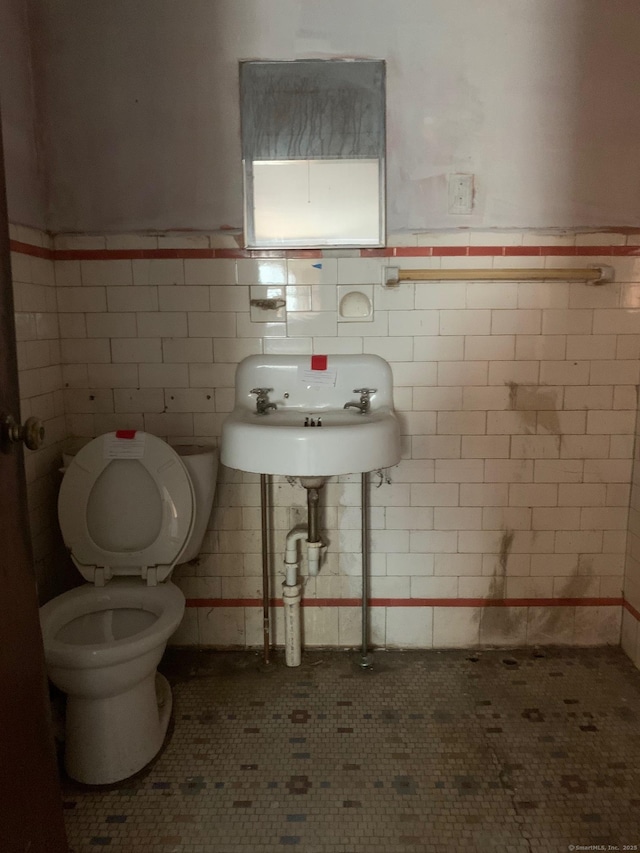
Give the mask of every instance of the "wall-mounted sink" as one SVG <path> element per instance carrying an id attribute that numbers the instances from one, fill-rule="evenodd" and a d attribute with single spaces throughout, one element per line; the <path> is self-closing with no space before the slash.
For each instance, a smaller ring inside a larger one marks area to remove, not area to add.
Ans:
<path id="1" fill-rule="evenodd" d="M 375 355 L 296 356 L 267 355 L 250 357 L 239 363 L 236 375 L 235 407 L 223 425 L 221 447 L 221 462 L 228 467 L 255 473 L 291 475 L 305 477 L 365 472 L 395 465 L 400 459 L 399 425 L 392 408 L 392 373 L 387 362 Z M 357 405 L 344 409 L 346 403 Z"/>

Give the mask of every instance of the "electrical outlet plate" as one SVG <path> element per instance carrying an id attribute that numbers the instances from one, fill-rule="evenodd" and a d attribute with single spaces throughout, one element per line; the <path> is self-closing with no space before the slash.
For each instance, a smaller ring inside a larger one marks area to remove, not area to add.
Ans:
<path id="1" fill-rule="evenodd" d="M 474 175 L 469 173 L 455 173 L 448 176 L 448 213 L 457 215 L 464 214 L 471 214 L 473 207 L 474 183 Z"/>

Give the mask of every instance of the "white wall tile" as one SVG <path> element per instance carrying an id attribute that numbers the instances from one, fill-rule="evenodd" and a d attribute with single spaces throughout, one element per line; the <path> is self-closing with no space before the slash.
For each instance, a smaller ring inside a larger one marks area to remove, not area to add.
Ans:
<path id="1" fill-rule="evenodd" d="M 287 285 L 287 262 L 283 260 L 263 259 L 240 259 L 236 262 L 237 268 L 237 283 L 243 285 Z"/>
<path id="2" fill-rule="evenodd" d="M 413 361 L 413 345 L 414 339 L 411 337 L 404 338 L 374 337 L 370 337 L 363 338 L 363 351 L 366 353 L 376 354 L 388 361 L 393 362 L 405 361 L 409 362 Z"/>
<path id="3" fill-rule="evenodd" d="M 85 315 L 86 321 L 87 337 L 92 338 L 132 338 L 136 336 L 136 315 L 133 313 L 121 313 L 103 312 L 101 313 L 88 313 Z"/>
<path id="4" fill-rule="evenodd" d="M 419 554 L 424 553 L 455 553 L 457 550 L 458 540 L 457 533 L 450 531 L 414 531 L 410 533 L 410 552 Z"/>
<path id="5" fill-rule="evenodd" d="M 411 578 L 411 597 L 415 597 L 414 592 L 414 580 L 417 578 L 425 578 L 433 575 L 434 567 L 434 554 L 420 554 L 402 553 L 390 555 L 387 560 L 386 572 L 388 576 L 405 576 Z"/>
<path id="6" fill-rule="evenodd" d="M 464 357 L 464 346 L 465 338 L 461 336 L 441 337 L 437 335 L 431 336 L 429 335 L 414 337 L 414 359 L 418 361 L 436 361 L 443 360 L 447 361 L 460 360 Z"/>
<path id="7" fill-rule="evenodd" d="M 118 413 L 161 413 L 164 409 L 164 394 L 163 390 L 159 388 L 149 389 L 142 389 L 132 388 L 124 389 L 120 388 L 113 391 L 114 399 L 114 410 Z"/>
<path id="8" fill-rule="evenodd" d="M 139 379 L 141 387 L 148 388 L 160 387 L 169 388 L 188 388 L 189 384 L 188 366 L 185 364 L 139 364 Z"/>
<path id="9" fill-rule="evenodd" d="M 230 314 L 226 312 L 189 312 L 186 316 L 189 332 L 183 331 L 184 326 L 180 325 L 181 331 L 163 333 L 162 337 L 183 337 L 188 336 L 194 338 L 203 338 L 207 337 L 215 339 L 222 338 L 235 338 L 237 333 L 239 337 L 247 337 L 247 334 L 240 334 L 241 330 L 236 324 L 236 318 L 241 316 L 245 318 L 246 324 L 249 324 L 248 314 L 240 315 Z"/>
<path id="10" fill-rule="evenodd" d="M 193 422 L 194 424 L 194 415 L 190 413 L 172 413 L 164 412 L 162 413 L 149 413 L 144 415 L 144 426 L 145 430 L 161 437 L 168 438 L 172 436 L 192 436 L 194 433 Z"/>
<path id="11" fill-rule="evenodd" d="M 484 466 L 482 460 L 476 459 L 435 459 L 435 483 L 478 483 L 483 481 L 484 477 Z"/>
<path id="12" fill-rule="evenodd" d="M 479 632 L 481 608 L 473 607 L 433 607 L 433 648 L 460 648 L 473 647 L 479 643 Z"/>
<path id="13" fill-rule="evenodd" d="M 461 506 L 473 506 L 482 507 L 505 506 L 508 504 L 508 485 L 505 483 L 472 483 L 466 482 L 461 484 L 459 501 Z"/>
<path id="14" fill-rule="evenodd" d="M 185 280 L 184 269 L 184 261 L 180 259 L 133 259 L 132 266 L 133 284 L 145 286 L 152 285 L 183 285 Z"/>
<path id="15" fill-rule="evenodd" d="M 509 490 L 509 506 L 526 506 L 530 507 L 541 506 L 557 506 L 558 500 L 558 486 L 555 484 L 523 484 L 511 483 Z"/>
<path id="16" fill-rule="evenodd" d="M 104 388 L 135 388 L 139 386 L 139 381 L 138 366 L 133 364 L 87 364 L 87 379 L 89 387 Z"/>
<path id="17" fill-rule="evenodd" d="M 228 339 L 214 339 L 213 343 L 214 357 L 214 362 L 230 362 L 236 364 L 249 355 L 260 354 L 262 351 L 262 342 L 258 339 L 240 339 L 230 338 Z"/>
<path id="18" fill-rule="evenodd" d="M 136 288 L 122 287 L 106 287 L 107 306 L 108 312 L 123 312 L 158 311 L 158 292 L 156 287 L 150 286 L 141 286 Z"/>
<path id="19" fill-rule="evenodd" d="M 574 335 L 607 334 L 595 328 L 593 321 L 593 311 L 576 309 L 549 309 L 542 312 L 542 334 L 547 335 Z"/>
<path id="20" fill-rule="evenodd" d="M 428 484 L 411 484 L 410 495 L 411 506 L 425 507 L 442 506 L 450 507 L 458 505 L 459 488 L 457 484 L 450 483 Z"/>
<path id="21" fill-rule="evenodd" d="M 61 340 L 61 357 L 63 361 L 68 364 L 73 363 L 85 364 L 99 362 L 107 363 L 111 361 L 111 353 L 109 340 L 105 339 L 78 339 L 65 339 Z"/>
<path id="22" fill-rule="evenodd" d="M 467 437 L 463 437 L 456 435 L 417 435 L 412 437 L 411 444 L 411 452 L 412 464 L 417 460 L 430 459 L 461 458 L 461 442 Z"/>
<path id="23" fill-rule="evenodd" d="M 505 458 L 509 457 L 510 441 L 510 437 L 505 435 L 475 435 L 471 436 L 462 436 L 461 450 L 460 455 L 464 458 L 478 458 L 482 459 Z"/>
<path id="24" fill-rule="evenodd" d="M 249 310 L 249 287 L 239 285 L 234 287 L 222 285 L 209 286 L 210 304 L 210 308 L 212 312 L 240 311 L 245 312 Z"/>
<path id="25" fill-rule="evenodd" d="M 507 360 L 511 363 L 514 358 L 516 337 L 513 335 L 478 335 L 473 334 L 465 336 L 464 353 L 465 360 Z"/>
<path id="26" fill-rule="evenodd" d="M 161 338 L 114 338 L 111 342 L 111 353 L 113 363 L 150 363 L 162 361 Z"/>
<path id="27" fill-rule="evenodd" d="M 569 308 L 569 284 L 565 282 L 555 281 L 551 282 L 517 282 L 517 307 L 523 309 L 548 308 Z"/>
<path id="28" fill-rule="evenodd" d="M 226 337 L 232 337 L 237 334 L 238 338 L 286 337 L 287 333 L 287 324 L 283 322 L 252 322 L 249 313 L 236 313 L 236 326 L 234 331 L 232 315 L 221 313 L 217 315 L 208 314 L 204 315 L 190 314 L 190 329 L 199 336 L 206 334 L 205 330 L 206 325 L 196 318 L 205 316 L 209 319 L 209 324 L 215 324 L 216 330 L 223 326 L 226 328 Z M 295 314 L 291 316 L 299 316 Z"/>
<path id="29" fill-rule="evenodd" d="M 506 385 L 512 383 L 528 385 L 534 385 L 538 383 L 540 362 L 535 361 L 490 361 L 489 366 L 488 383 L 492 385 Z"/>
<path id="30" fill-rule="evenodd" d="M 159 309 L 163 312 L 178 311 L 208 311 L 210 307 L 210 287 L 199 285 L 172 285 L 172 286 L 158 286 Z"/>
<path id="31" fill-rule="evenodd" d="M 208 363 L 213 361 L 213 343 L 211 337 L 194 338 L 166 338 L 162 339 L 162 360 L 166 363 L 185 363 L 190 364 Z"/>
<path id="32" fill-rule="evenodd" d="M 560 360 L 565 357 L 566 349 L 566 336 L 562 335 L 555 335 L 521 334 L 516 336 L 516 359 L 532 360 L 537 359 Z"/>
<path id="33" fill-rule="evenodd" d="M 614 359 L 616 350 L 617 338 L 615 335 L 575 335 L 571 334 L 567 336 L 567 343 L 566 358 L 570 360 L 574 359 L 578 360 L 583 359 Z M 605 381 L 597 384 L 607 384 Z"/>
<path id="34" fill-rule="evenodd" d="M 582 459 L 549 459 L 537 458 L 534 464 L 534 482 L 568 483 L 581 483 L 583 476 L 583 466 L 584 464 Z"/>
<path id="35" fill-rule="evenodd" d="M 479 410 L 483 411 L 501 409 L 505 409 L 509 406 L 511 397 L 510 388 L 504 385 L 500 386 L 487 387 L 481 386 L 468 387 L 463 389 L 463 400 L 462 407 L 466 410 Z"/>
<path id="36" fill-rule="evenodd" d="M 287 280 L 290 285 L 337 285 L 337 266 L 338 262 L 336 258 L 320 258 L 318 259 L 289 259 L 287 263 Z"/>
<path id="37" fill-rule="evenodd" d="M 431 648 L 433 627 L 432 622 L 432 608 L 428 607 L 414 608 L 406 608 L 388 607 L 386 617 L 386 646 L 393 648 Z"/>
<path id="38" fill-rule="evenodd" d="M 293 338 L 273 337 L 265 336 L 263 340 L 264 354 L 311 354 L 313 351 L 313 339 L 308 337 L 297 337 Z"/>
<path id="39" fill-rule="evenodd" d="M 130 285 L 133 283 L 132 264 L 131 260 L 97 260 L 95 261 L 87 260 L 80 261 L 82 285 L 91 286 Z"/>
<path id="40" fill-rule="evenodd" d="M 516 460 L 495 458 L 495 459 L 485 459 L 485 482 L 490 482 L 525 483 L 533 481 L 533 470 L 534 468 L 532 460 Z"/>
<path id="41" fill-rule="evenodd" d="M 189 285 L 235 285 L 237 281 L 236 261 L 231 259 L 184 259 L 184 282 Z M 248 284 L 259 282 L 244 282 Z"/>
<path id="42" fill-rule="evenodd" d="M 396 287 L 385 287 L 380 284 L 375 285 L 373 292 L 374 294 L 374 306 L 375 310 L 385 310 L 389 311 L 406 310 L 412 310 L 415 306 L 415 282 L 403 281 Z"/>
<path id="43" fill-rule="evenodd" d="M 480 361 L 469 362 L 447 361 L 439 361 L 437 364 L 438 385 L 451 386 L 462 385 L 460 386 L 482 385 L 486 385 L 488 381 L 488 362 Z"/>
<path id="44" fill-rule="evenodd" d="M 538 309 L 527 309 L 513 310 L 501 309 L 492 311 L 491 326 L 491 333 L 499 335 L 509 334 L 526 335 L 540 335 L 542 332 L 542 312 Z"/>
<path id="45" fill-rule="evenodd" d="M 532 509 L 517 507 L 484 507 L 483 512 L 483 530 L 512 531 L 527 531 L 531 529 Z M 513 571 L 514 562 L 521 566 L 523 562 L 522 557 L 527 555 L 519 554 L 516 562 L 515 555 L 511 554 L 507 566 L 509 573 Z M 487 557 L 493 566 L 493 558 L 489 554 Z M 495 573 L 493 568 L 490 573 Z"/>
<path id="46" fill-rule="evenodd" d="M 459 387 L 426 387 L 414 386 L 412 396 L 412 406 L 414 410 L 436 410 L 441 411 L 446 410 L 450 410 L 454 411 L 462 408 L 462 401 L 463 389 Z"/>
<path id="47" fill-rule="evenodd" d="M 334 312 L 324 311 L 326 312 L 295 312 L 287 315 L 286 334 L 292 337 L 336 337 L 338 333 L 338 325 L 336 316 Z M 362 334 L 361 326 L 369 324 L 357 323 L 357 335 Z M 354 335 L 353 328 L 354 324 L 349 324 L 349 333 Z"/>
<path id="48" fill-rule="evenodd" d="M 433 362 L 427 362 L 416 361 L 412 362 L 395 362 L 391 364 L 394 384 L 398 386 L 431 386 L 436 384 L 436 371 L 437 365 Z"/>
<path id="49" fill-rule="evenodd" d="M 617 411 L 596 411 L 587 412 L 587 433 L 608 434 L 612 433 L 617 434 L 633 434 L 635 430 L 636 412 L 623 410 Z"/>
<path id="50" fill-rule="evenodd" d="M 56 271 L 59 319 L 50 284 L 52 266 L 24 264 L 18 297 L 22 385 L 32 396 L 24 400 L 52 416 L 65 378 L 68 429 L 87 437 L 103 429 L 127 425 L 179 440 L 217 441 L 225 414 L 233 406 L 235 365 L 245 356 L 262 352 L 369 352 L 381 355 L 393 366 L 396 402 L 403 435 L 402 462 L 387 472 L 393 483 L 371 481 L 372 571 L 380 598 L 439 598 L 501 596 L 530 598 L 588 594 L 617 595 L 623 569 L 640 355 L 640 285 L 595 287 L 557 282 L 407 282 L 392 290 L 380 286 L 380 269 L 391 260 L 335 256 L 328 259 L 278 259 L 59 262 Z M 615 633 L 612 621 L 583 619 L 574 633 L 575 608 L 553 608 L 568 624 L 558 631 L 550 628 L 548 608 L 493 608 L 437 608 L 430 623 L 431 608 L 375 608 L 377 642 L 422 647 L 476 643 L 574 639 L 593 625 L 605 637 Z M 213 518 L 200 568 L 203 580 L 217 582 L 229 595 L 254 594 L 260 573 L 257 476 L 222 470 L 217 502 L 227 509 Z M 322 495 L 330 553 L 318 579 L 311 580 L 307 595 L 346 595 L 358 578 L 360 479 L 345 477 L 328 483 Z M 249 322 L 249 285 L 289 285 L 289 326 Z M 357 641 L 357 608 L 305 608 L 315 611 L 310 624 L 312 642 Z M 375 314 L 373 323 L 336 323 L 336 282 L 374 285 Z M 260 625 L 239 608 L 219 631 L 195 614 L 188 635 L 240 646 L 260 634 Z M 275 487 L 274 523 L 280 535 L 304 513 L 304 494 L 282 482 Z M 505 529 L 514 532 L 505 580 L 495 579 Z M 403 258 L 400 265 L 415 268 L 441 265 L 441 258 Z M 503 266 L 531 266 L 531 257 L 495 259 Z M 446 265 L 459 267 L 458 258 L 445 258 Z M 476 257 L 459 260 L 477 267 Z M 519 242 L 534 235 L 518 232 Z"/>
<path id="51" fill-rule="evenodd" d="M 602 386 L 592 385 L 589 387 L 581 386 L 573 387 L 569 385 L 565 388 L 565 407 L 568 409 L 611 409 L 613 405 L 613 385 L 608 385 Z"/>
<path id="52" fill-rule="evenodd" d="M 361 284 L 370 283 L 377 284 L 381 279 L 382 261 L 377 259 L 347 258 L 337 258 L 337 271 L 339 284 Z"/>
<path id="53" fill-rule="evenodd" d="M 477 530 L 482 529 L 482 510 L 478 507 L 437 507 L 434 511 L 434 528 L 440 530 Z"/>
<path id="54" fill-rule="evenodd" d="M 68 313 L 72 312 L 107 311 L 106 289 L 101 287 L 65 287 L 56 289 L 58 311 Z M 32 310 L 38 310 L 37 306 Z"/>
<path id="55" fill-rule="evenodd" d="M 589 383 L 589 377 L 590 363 L 587 361 L 570 361 L 542 361 L 540 364 L 540 383 L 544 385 L 585 385 Z"/>
<path id="56" fill-rule="evenodd" d="M 389 312 L 388 323 L 388 333 L 392 336 L 430 336 L 439 334 L 439 311 L 417 310 L 408 311 L 397 311 Z"/>
<path id="57" fill-rule="evenodd" d="M 486 433 L 486 416 L 485 412 L 468 411 L 470 412 L 439 412 L 437 415 L 437 430 L 438 434 L 459 434 L 463 435 L 482 434 Z"/>
<path id="58" fill-rule="evenodd" d="M 503 309 L 513 309 L 518 307 L 518 297 L 517 288 L 512 283 L 484 282 L 472 282 L 466 284 L 466 306 L 470 309 L 496 308 Z"/>
<path id="59" fill-rule="evenodd" d="M 439 310 L 439 331 L 440 335 L 489 335 L 491 332 L 491 313 L 489 310 L 473 309 L 475 310 Z"/>
<path id="60" fill-rule="evenodd" d="M 591 384 L 600 385 L 612 384 L 633 385 L 637 384 L 640 379 L 640 365 L 637 360 L 620 360 L 598 361 L 591 361 L 591 367 L 590 380 Z"/>
<path id="61" fill-rule="evenodd" d="M 413 572 L 411 579 L 411 598 L 458 598 L 458 578 L 446 576 L 430 577 L 422 577 Z"/>
<path id="62" fill-rule="evenodd" d="M 187 314 L 184 312 L 160 312 L 139 312 L 137 316 L 138 337 L 187 337 Z"/>

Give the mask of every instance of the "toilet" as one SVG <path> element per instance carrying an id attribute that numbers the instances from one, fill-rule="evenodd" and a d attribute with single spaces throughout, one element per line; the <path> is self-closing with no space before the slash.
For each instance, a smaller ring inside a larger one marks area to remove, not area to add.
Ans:
<path id="1" fill-rule="evenodd" d="M 76 567 L 88 582 L 57 597 L 40 608 L 40 619 L 49 679 L 67 695 L 65 733 L 65 766 L 70 778 L 89 785 L 110 784 L 130 777 L 151 761 L 162 746 L 171 714 L 172 698 L 169 683 L 156 669 L 169 639 L 181 622 L 185 606 L 184 594 L 169 580 L 174 566 L 198 556 L 211 511 L 215 490 L 218 459 L 215 449 L 195 447 L 173 448 L 155 436 L 139 431 L 122 431 L 104 434 L 86 444 L 74 457 L 65 457 L 67 463 L 59 494 L 58 515 L 63 538 Z"/>

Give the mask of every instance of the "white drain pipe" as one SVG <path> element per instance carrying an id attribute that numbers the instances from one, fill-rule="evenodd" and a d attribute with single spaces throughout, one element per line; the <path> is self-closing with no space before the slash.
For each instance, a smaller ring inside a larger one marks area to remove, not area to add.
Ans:
<path id="1" fill-rule="evenodd" d="M 298 542 L 307 538 L 308 532 L 307 527 L 301 525 L 293 528 L 287 535 L 284 564 L 286 575 L 283 585 L 284 624 L 285 636 L 285 659 L 286 665 L 292 667 L 299 666 L 301 662 L 301 634 L 300 617 L 301 587 L 298 576 L 299 571 Z"/>
<path id="2" fill-rule="evenodd" d="M 314 576 L 318 574 L 321 559 L 321 549 L 324 547 L 322 541 L 312 542 L 307 541 L 308 529 L 306 525 L 295 526 L 287 535 L 284 564 L 286 574 L 282 589 L 283 593 L 285 644 L 285 661 L 287 666 L 295 667 L 301 664 L 301 629 L 300 610 L 302 594 L 302 586 L 299 580 L 299 569 L 298 542 L 305 540 L 307 547 L 308 571 L 309 576 Z"/>

